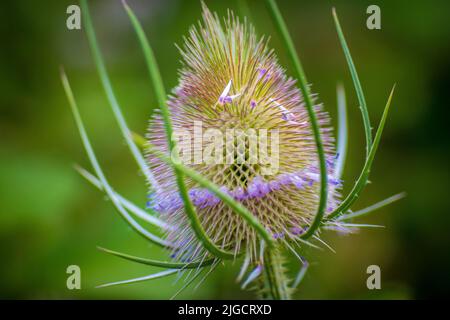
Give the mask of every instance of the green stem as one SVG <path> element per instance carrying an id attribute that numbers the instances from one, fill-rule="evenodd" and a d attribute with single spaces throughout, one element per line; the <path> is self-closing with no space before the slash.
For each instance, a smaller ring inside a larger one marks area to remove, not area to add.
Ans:
<path id="1" fill-rule="evenodd" d="M 265 295 L 268 299 L 279 300 L 291 300 L 291 291 L 288 286 L 288 282 L 285 273 L 285 269 L 283 265 L 284 261 L 280 251 L 276 248 L 266 250 L 264 257 L 264 279 Z"/>

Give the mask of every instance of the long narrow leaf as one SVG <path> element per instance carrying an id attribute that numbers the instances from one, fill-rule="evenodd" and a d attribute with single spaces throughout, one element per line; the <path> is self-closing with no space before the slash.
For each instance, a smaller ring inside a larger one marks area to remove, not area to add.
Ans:
<path id="1" fill-rule="evenodd" d="M 151 224 L 152 224 L 165 230 L 173 229 L 173 227 L 161 220 L 154 216 L 149 214 L 144 210 L 125 198 L 115 191 L 114 190 L 115 195 L 124 207 L 125 208 L 136 216 Z M 100 180 L 92 174 L 83 168 L 78 166 L 74 167 L 80 174 L 83 177 L 94 186 L 103 192 L 102 184 Z M 157 212 L 152 212 L 155 214 Z"/>
<path id="2" fill-rule="evenodd" d="M 347 154 L 348 138 L 347 113 L 346 101 L 345 92 L 343 85 L 337 85 L 337 95 L 338 117 L 338 127 L 337 150 L 337 158 L 335 168 L 335 179 L 341 179 L 343 171 L 345 167 L 345 163 Z"/>
<path id="3" fill-rule="evenodd" d="M 142 264 L 154 266 L 159 267 L 174 269 L 192 269 L 200 267 L 204 267 L 210 265 L 218 259 L 209 259 L 202 262 L 183 263 L 171 262 L 161 261 L 134 256 L 119 252 L 100 247 L 96 247 L 101 251 L 128 260 L 136 262 Z"/>
<path id="4" fill-rule="evenodd" d="M 159 189 L 159 186 L 144 158 L 135 144 L 132 139 L 131 134 L 121 110 L 120 106 L 114 92 L 98 45 L 93 25 L 91 19 L 88 6 L 86 0 L 81 0 L 82 15 L 84 19 L 84 25 L 93 56 L 101 82 L 106 94 L 110 106 L 117 121 L 123 136 L 135 160 L 152 188 Z"/>
<path id="5" fill-rule="evenodd" d="M 345 199 L 336 210 L 331 213 L 327 218 L 327 220 L 333 219 L 340 215 L 345 213 L 356 200 L 367 183 L 369 176 L 372 164 L 381 138 L 384 127 L 389 111 L 395 87 L 395 84 L 391 91 L 386 105 L 384 109 L 382 117 L 376 133 L 374 141 L 369 153 L 362 171 L 349 195 Z"/>
<path id="6" fill-rule="evenodd" d="M 328 181 L 324 149 L 319 126 L 310 93 L 305 74 L 289 32 L 281 14 L 275 0 L 266 0 L 272 17 L 287 49 L 289 56 L 294 67 L 294 73 L 299 82 L 299 85 L 304 98 L 305 104 L 309 117 L 317 149 L 320 172 L 320 197 L 317 212 L 313 221 L 306 232 L 300 236 L 303 238 L 308 238 L 313 235 L 320 225 L 325 212 L 326 204 L 327 206 Z"/>
<path id="7" fill-rule="evenodd" d="M 180 270 L 166 270 L 161 272 L 142 277 L 126 280 L 109 283 L 97 286 L 96 288 L 101 288 L 119 285 L 134 283 L 150 280 L 156 279 L 168 276 L 178 272 Z"/>
<path id="8" fill-rule="evenodd" d="M 363 216 L 383 207 L 386 206 L 403 198 L 406 196 L 406 193 L 400 193 L 390 197 L 365 208 L 354 212 L 349 214 L 343 215 L 338 219 L 340 220 L 347 220 Z"/>
<path id="9" fill-rule="evenodd" d="M 63 70 L 61 70 L 61 80 L 71 108 L 78 129 L 85 149 L 91 163 L 105 191 L 119 213 L 132 228 L 142 236 L 148 240 L 163 247 L 169 247 L 172 245 L 164 240 L 154 235 L 145 229 L 135 220 L 129 214 L 123 207 L 116 195 L 110 186 L 98 162 L 90 142 L 80 115 L 78 109 L 75 99 L 68 80 Z"/>
<path id="10" fill-rule="evenodd" d="M 369 115 L 365 98 L 359 78 L 352 58 L 341 27 L 334 7 L 332 11 L 336 28 L 341 45 L 349 68 L 354 85 L 357 95 L 362 115 L 365 132 L 366 140 L 366 157 L 368 156 L 372 142 L 371 125 Z"/>
<path id="11" fill-rule="evenodd" d="M 166 95 L 156 61 L 152 50 L 139 21 L 129 6 L 123 1 L 124 6 L 127 13 L 135 30 L 143 51 L 147 66 L 157 98 L 164 123 L 165 131 L 169 150 L 173 150 L 175 146 L 175 142 L 172 138 L 172 128 L 170 116 L 170 112 L 166 104 Z M 176 177 L 176 181 L 184 204 L 186 213 L 190 219 L 191 225 L 195 233 L 209 252 L 218 257 L 226 259 L 235 257 L 235 253 L 224 250 L 216 246 L 206 233 L 201 223 L 189 198 L 184 180 L 183 170 L 178 166 L 173 166 Z M 227 200 L 232 203 L 237 207 L 239 205 L 231 198 L 227 196 Z"/>
<path id="12" fill-rule="evenodd" d="M 385 228 L 385 226 L 383 225 L 365 224 L 346 223 L 345 223 L 340 224 L 344 227 L 355 228 Z"/>

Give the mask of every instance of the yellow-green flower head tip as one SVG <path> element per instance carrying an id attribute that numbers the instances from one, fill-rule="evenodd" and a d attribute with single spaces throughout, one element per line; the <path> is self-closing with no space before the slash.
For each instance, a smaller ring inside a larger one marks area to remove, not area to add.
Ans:
<path id="1" fill-rule="evenodd" d="M 174 90 L 168 100 L 174 132 L 181 133 L 177 143 L 182 162 L 213 182 L 248 209 L 279 242 L 295 242 L 314 217 L 318 207 L 320 178 L 315 142 L 301 94 L 294 80 L 286 76 L 264 38 L 258 39 L 252 26 L 241 22 L 231 12 L 223 23 L 204 6 L 203 21 L 198 28 L 193 27 L 180 50 L 183 62 L 178 86 Z M 258 241 L 256 232 L 239 216 L 207 189 L 202 188 L 190 179 L 186 178 L 189 195 L 195 207 L 203 227 L 215 244 L 227 250 L 236 252 L 243 251 L 253 262 L 257 260 Z M 161 187 L 159 191 L 150 195 L 150 205 L 177 229 L 167 233 L 167 238 L 179 248 L 172 254 L 177 260 L 187 261 L 203 258 L 207 253 L 200 244 L 191 228 L 180 197 L 172 168 L 152 155 L 148 155 L 148 161 Z M 340 183 L 334 177 L 333 166 L 335 155 L 328 115 L 317 104 L 315 111 L 319 120 L 327 161 L 329 180 L 327 211 L 333 210 L 338 204 L 338 190 Z M 168 153 L 162 118 L 158 113 L 151 119 L 147 137 L 150 143 Z"/>

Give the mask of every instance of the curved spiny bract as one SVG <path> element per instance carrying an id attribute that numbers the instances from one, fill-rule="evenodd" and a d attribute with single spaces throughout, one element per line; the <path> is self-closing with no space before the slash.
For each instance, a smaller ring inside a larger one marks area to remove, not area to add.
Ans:
<path id="1" fill-rule="evenodd" d="M 177 263 L 157 260 L 144 258 L 135 256 L 104 248 L 98 246 L 97 249 L 104 252 L 121 258 L 141 264 L 148 265 L 170 269 L 188 269 L 199 268 L 211 265 L 219 260 L 211 259 L 197 262 L 185 263 Z"/>
<path id="2" fill-rule="evenodd" d="M 286 76 L 264 38 L 258 39 L 252 26 L 240 22 L 231 12 L 223 23 L 204 6 L 203 13 L 203 23 L 198 27 L 193 27 L 180 50 L 183 62 L 178 86 L 174 89 L 168 101 L 174 133 L 187 133 L 192 139 L 178 142 L 179 149 L 191 151 L 191 157 L 180 156 L 183 163 L 214 183 L 249 210 L 272 235 L 274 239 L 295 242 L 314 219 L 319 201 L 320 179 L 315 141 L 302 95 L 296 86 L 296 81 Z M 189 189 L 189 196 L 196 209 L 201 223 L 210 238 L 222 249 L 238 253 L 244 251 L 254 265 L 257 261 L 259 237 L 255 230 L 221 200 L 193 180 L 186 177 L 186 184 Z M 172 167 L 149 152 L 147 158 L 162 190 L 151 194 L 149 206 L 160 212 L 162 219 L 176 227 L 176 231 L 167 231 L 167 239 L 183 249 L 172 252 L 174 260 L 193 261 L 209 255 L 201 245 L 193 232 L 185 213 L 183 203 L 177 191 L 177 184 Z M 327 171 L 329 178 L 327 210 L 332 211 L 339 203 L 338 189 L 341 183 L 333 178 L 334 146 L 328 115 L 317 104 L 314 108 L 319 123 L 327 161 Z M 157 113 L 150 121 L 147 140 L 162 152 L 169 153 L 162 117 Z M 199 144 L 194 141 L 200 124 L 201 136 L 207 132 L 220 133 L 224 149 L 214 155 L 222 156 L 222 161 L 204 161 L 205 150 L 213 150 L 211 137 L 205 139 Z M 267 140 L 267 157 L 258 152 L 256 156 L 251 154 L 250 141 L 256 134 L 258 142 L 265 133 Z M 244 150 L 239 149 L 238 139 L 243 139 Z M 229 148 L 236 151 L 227 159 Z M 239 138 L 229 136 L 239 132 Z"/>

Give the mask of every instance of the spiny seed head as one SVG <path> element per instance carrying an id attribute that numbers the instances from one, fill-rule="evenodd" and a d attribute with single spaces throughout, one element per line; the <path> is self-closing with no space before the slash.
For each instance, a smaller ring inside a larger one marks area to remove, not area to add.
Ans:
<path id="1" fill-rule="evenodd" d="M 179 83 L 168 100 L 174 132 L 187 132 L 193 137 L 198 137 L 198 123 L 203 132 L 221 132 L 224 143 L 216 145 L 224 148 L 214 154 L 224 161 L 198 161 L 215 142 L 204 135 L 200 144 L 185 139 L 177 144 L 184 148 L 192 147 L 192 153 L 188 154 L 188 165 L 219 186 L 225 192 L 244 205 L 261 222 L 277 241 L 295 242 L 316 214 L 319 198 L 320 177 L 315 142 L 301 93 L 295 85 L 295 80 L 286 76 L 284 71 L 279 65 L 273 51 L 269 49 L 264 38 L 258 39 L 253 28 L 246 22 L 242 23 L 230 12 L 222 25 L 217 15 L 213 15 L 204 5 L 203 12 L 203 21 L 198 28 L 193 27 L 180 50 L 183 60 Z M 254 262 L 257 258 L 258 240 L 256 232 L 239 216 L 208 190 L 185 178 L 189 194 L 204 229 L 217 246 L 236 252 L 244 251 Z M 175 230 L 167 233 L 167 238 L 179 248 L 173 252 L 173 257 L 184 262 L 202 258 L 207 254 L 193 232 L 183 207 L 172 168 L 149 153 L 148 160 L 161 188 L 151 194 L 151 206 L 161 213 L 162 217 L 175 226 Z M 327 211 L 337 207 L 339 182 L 333 178 L 333 167 L 334 151 L 328 115 L 317 105 L 314 109 L 321 128 L 322 139 L 327 157 L 329 181 Z M 168 148 L 162 117 L 158 113 L 151 119 L 147 137 L 150 143 L 168 154 Z M 258 161 L 252 158 L 251 142 L 256 133 Z M 227 140 L 233 129 L 240 133 Z"/>

